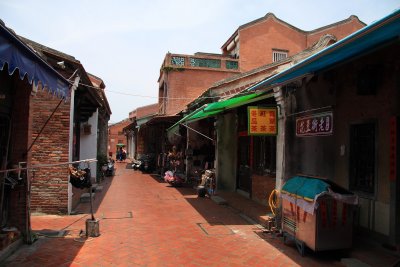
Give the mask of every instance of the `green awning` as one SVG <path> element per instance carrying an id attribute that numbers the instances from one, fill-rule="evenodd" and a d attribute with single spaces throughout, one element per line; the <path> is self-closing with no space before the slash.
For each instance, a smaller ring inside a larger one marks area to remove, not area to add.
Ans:
<path id="1" fill-rule="evenodd" d="M 204 106 L 187 115 L 178 121 L 173 125 L 166 130 L 169 131 L 173 128 L 188 120 L 189 118 L 193 116 L 197 113 L 201 111 L 204 107 Z"/>
<path id="2" fill-rule="evenodd" d="M 261 95 L 263 94 L 261 93 L 252 93 L 250 94 L 249 94 L 238 96 L 225 100 L 209 104 L 209 105 L 203 110 L 207 112 L 216 111 L 221 111 L 226 109 L 230 109 L 236 107 L 241 106 L 248 103 L 252 100 L 256 101 L 260 99 L 253 100 L 256 98 Z"/>
<path id="3" fill-rule="evenodd" d="M 258 93 L 254 93 L 238 96 L 228 99 L 221 101 L 208 104 L 198 109 L 187 115 L 180 120 L 168 129 L 166 130 L 169 131 L 175 127 L 183 123 L 193 122 L 199 120 L 214 116 L 226 110 L 238 107 L 267 98 L 274 97 L 271 93 L 267 94 L 264 92 L 260 92 Z"/>
<path id="4" fill-rule="evenodd" d="M 191 117 L 186 120 L 186 122 L 191 122 L 207 118 L 215 115 L 221 112 L 223 110 L 207 111 L 205 109 L 203 110 L 199 110 L 201 111 L 197 112 L 191 116 Z"/>

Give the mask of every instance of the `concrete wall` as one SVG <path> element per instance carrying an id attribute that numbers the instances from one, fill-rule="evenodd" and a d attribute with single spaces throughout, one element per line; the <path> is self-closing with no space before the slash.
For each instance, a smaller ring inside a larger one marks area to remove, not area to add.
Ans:
<path id="1" fill-rule="evenodd" d="M 88 124 L 91 125 L 91 132 L 90 134 L 86 134 L 83 130 L 81 131 L 80 140 L 80 160 L 89 159 L 96 159 L 97 155 L 97 149 L 98 135 L 97 131 L 98 127 L 98 111 L 97 111 L 88 119 Z M 96 177 L 97 169 L 96 167 L 97 163 L 92 161 L 89 165 L 89 166 L 91 170 L 91 177 L 94 178 Z M 83 164 L 83 167 L 86 167 L 85 164 Z"/>
<path id="2" fill-rule="evenodd" d="M 216 149 L 217 151 L 216 155 L 217 169 L 216 177 L 217 175 L 217 186 L 218 190 L 232 191 L 232 192 L 236 190 L 236 180 L 237 172 L 236 174 L 237 164 L 237 121 L 235 112 L 231 112 L 226 114 L 217 116 L 217 145 Z"/>

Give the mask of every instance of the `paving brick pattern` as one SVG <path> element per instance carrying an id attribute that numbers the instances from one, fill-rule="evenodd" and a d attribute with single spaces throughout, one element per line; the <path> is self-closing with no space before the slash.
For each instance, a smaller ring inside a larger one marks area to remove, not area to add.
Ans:
<path id="1" fill-rule="evenodd" d="M 193 188 L 174 188 L 147 174 L 124 168 L 123 163 L 119 163 L 116 176 L 105 181 L 103 191 L 98 193 L 94 202 L 96 218 L 100 219 L 100 237 L 86 239 L 79 236 L 80 231 L 85 229 L 85 220 L 91 217 L 88 213 L 69 216 L 32 216 L 32 229 L 67 230 L 68 234 L 64 237 L 53 238 L 41 236 L 32 246 L 25 245 L 9 258 L 5 264 L 7 266 L 157 266 L 320 266 L 342 266 L 337 259 L 313 255 L 302 258 L 294 247 L 284 245 L 280 238 L 265 233 L 259 228 L 243 219 L 236 210 L 224 205 L 218 205 L 208 198 L 198 198 Z M 88 212 L 90 205 L 85 202 L 78 207 L 77 212 Z"/>

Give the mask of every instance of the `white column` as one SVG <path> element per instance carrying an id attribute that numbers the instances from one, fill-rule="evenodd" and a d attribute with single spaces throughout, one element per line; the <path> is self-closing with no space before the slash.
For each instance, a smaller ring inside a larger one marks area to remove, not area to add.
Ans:
<path id="1" fill-rule="evenodd" d="M 73 157 L 73 145 L 74 125 L 74 103 L 75 91 L 78 86 L 79 81 L 80 79 L 79 75 L 76 75 L 74 82 L 71 88 L 71 95 L 70 99 L 71 103 L 70 104 L 70 115 L 69 136 L 69 150 L 68 161 L 72 163 Z M 72 186 L 68 181 L 68 214 L 72 213 L 71 212 L 72 206 Z"/>
<path id="2" fill-rule="evenodd" d="M 286 122 L 285 107 L 284 98 L 281 87 L 276 87 L 273 89 L 275 98 L 278 108 L 278 133 L 276 143 L 276 189 L 280 191 L 282 187 L 284 179 L 285 171 L 285 126 Z"/>

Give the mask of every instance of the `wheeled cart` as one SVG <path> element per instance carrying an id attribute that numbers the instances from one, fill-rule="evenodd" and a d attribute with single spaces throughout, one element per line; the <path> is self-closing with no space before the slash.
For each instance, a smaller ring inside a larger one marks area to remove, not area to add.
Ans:
<path id="1" fill-rule="evenodd" d="M 288 180 L 286 184 L 283 186 L 281 195 L 282 201 L 282 228 L 285 243 L 289 239 L 293 239 L 301 255 L 304 255 L 305 248 L 306 246 L 315 251 L 320 251 L 352 248 L 352 242 L 354 209 L 358 203 L 358 197 L 350 192 L 327 180 L 297 176 Z"/>

